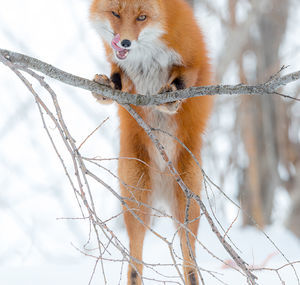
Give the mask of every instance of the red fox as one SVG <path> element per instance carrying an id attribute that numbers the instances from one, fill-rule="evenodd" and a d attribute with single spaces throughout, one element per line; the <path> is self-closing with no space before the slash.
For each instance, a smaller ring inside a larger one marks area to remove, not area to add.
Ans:
<path id="1" fill-rule="evenodd" d="M 169 91 L 210 84 L 211 74 L 209 61 L 203 35 L 196 22 L 191 8 L 182 0 L 93 0 L 90 10 L 90 19 L 96 30 L 103 40 L 107 58 L 111 65 L 111 74 L 110 79 L 104 76 L 96 76 L 94 81 L 105 80 L 114 88 L 131 93 L 151 95 Z M 143 270 L 142 255 L 145 233 L 150 221 L 151 206 L 156 199 L 166 199 L 174 218 L 181 224 L 185 223 L 186 196 L 168 170 L 167 166 L 145 132 L 122 106 L 119 106 L 120 130 L 120 158 L 118 166 L 119 179 L 127 184 L 120 183 L 122 197 L 128 198 L 127 203 L 142 222 L 138 221 L 124 206 L 124 218 L 129 238 L 129 248 L 132 259 L 128 267 L 128 285 L 142 285 L 142 274 Z M 202 142 L 201 135 L 204 131 L 212 108 L 212 96 L 203 96 L 160 105 L 147 107 L 133 107 L 146 123 L 152 127 L 169 133 L 173 136 L 157 131 L 155 133 L 186 185 L 196 194 L 200 194 L 202 183 L 201 171 L 188 152 L 172 136 L 179 138 L 199 160 Z M 183 268 L 185 284 L 194 285 L 199 283 L 193 259 L 195 255 L 195 243 L 199 222 L 200 210 L 195 201 L 191 201 L 188 218 L 192 222 L 188 223 L 188 228 L 193 234 L 188 235 L 182 226 L 179 232 L 183 258 Z M 111 101 L 98 94 L 94 94 L 101 103 L 110 103 Z"/>

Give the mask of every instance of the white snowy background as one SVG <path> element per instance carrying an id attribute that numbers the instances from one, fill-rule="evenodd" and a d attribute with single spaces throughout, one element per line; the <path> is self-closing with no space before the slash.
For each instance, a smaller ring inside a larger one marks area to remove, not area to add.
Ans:
<path id="1" fill-rule="evenodd" d="M 96 261 L 78 251 L 88 240 L 89 228 L 85 221 L 66 219 L 80 217 L 80 212 L 73 192 L 45 133 L 34 98 L 16 76 L 4 66 L 0 64 L 0 285 L 70 284 L 75 285 L 88 285 Z M 52 64 L 57 67 L 83 77 L 90 78 L 97 73 L 109 74 L 109 65 L 106 63 L 101 42 L 91 27 L 88 20 L 88 9 L 90 1 L 82 0 L 54 0 L 50 1 L 36 0 L 1 0 L 0 11 L 0 47 L 27 54 Z M 56 92 L 66 121 L 74 138 L 79 143 L 105 119 L 109 118 L 102 128 L 87 141 L 81 149 L 84 156 L 118 157 L 118 122 L 115 106 L 99 106 L 88 92 L 47 79 Z M 230 232 L 231 239 L 237 244 L 241 251 L 241 256 L 251 265 L 260 267 L 269 256 L 270 258 L 265 266 L 275 268 L 284 265 L 286 261 L 262 232 L 254 228 L 242 228 L 238 220 Z M 267 234 L 290 261 L 300 260 L 300 241 L 283 227 L 288 212 L 290 200 L 283 190 L 277 197 L 274 214 L 276 222 L 264 230 Z M 220 169 L 210 168 L 209 155 L 203 154 L 206 171 L 218 185 L 217 177 L 231 148 L 226 138 L 226 131 L 232 127 L 232 111 L 224 108 L 223 113 L 212 117 L 211 127 L 207 131 L 206 140 L 212 139 L 209 134 L 213 126 L 218 125 L 220 133 L 213 136 L 213 145 Z M 291 11 L 288 33 L 281 49 L 286 65 L 290 65 L 289 71 L 300 70 L 300 9 Z M 200 245 L 197 249 L 197 258 L 202 268 L 220 272 L 216 276 L 229 284 L 246 284 L 245 278 L 231 269 L 222 269 L 222 263 L 208 255 Z M 197 10 L 199 21 L 203 26 L 211 52 L 212 63 L 217 58 L 222 40 L 221 27 L 214 17 L 208 13 Z M 148 232 L 145 242 L 144 260 L 153 263 L 172 263 L 167 247 Z M 100 216 L 105 220 L 120 211 L 119 202 L 102 187 L 94 186 L 99 190 L 94 192 Z M 220 246 L 203 218 L 199 231 L 199 240 L 215 254 L 225 260 L 230 258 Z M 104 266 L 108 284 L 125 284 L 126 264 L 121 271 L 122 263 L 105 262 Z M 237 209 L 221 199 L 221 195 L 213 190 L 217 205 L 221 204 L 221 209 L 216 211 L 225 228 L 230 225 L 237 214 Z M 224 190 L 236 202 L 236 177 L 229 168 Z M 274 272 L 257 272 L 260 284 L 282 284 Z M 109 225 L 126 245 L 127 239 L 121 218 L 113 220 Z M 168 236 L 172 236 L 174 229 L 171 223 L 158 219 L 154 223 L 154 228 Z M 290 266 L 280 271 L 286 284 L 297 284 L 297 280 Z M 98 266 L 91 284 L 104 284 L 100 266 Z M 108 174 L 99 172 L 99 176 L 117 188 L 117 184 Z M 203 272 L 206 284 L 219 284 L 212 276 Z M 233 68 L 228 74 L 226 83 L 237 83 Z M 108 162 L 106 166 L 116 172 L 116 162 Z M 36 83 L 35 87 L 47 101 L 47 96 Z M 172 276 L 172 269 L 166 268 L 161 271 Z M 48 121 L 50 130 L 55 135 L 55 127 Z M 145 275 L 151 278 L 153 272 L 145 270 Z M 300 275 L 300 264 L 294 266 Z M 215 2 L 222 6 L 225 2 L 220 0 Z M 151 280 L 144 284 L 157 284 Z"/>

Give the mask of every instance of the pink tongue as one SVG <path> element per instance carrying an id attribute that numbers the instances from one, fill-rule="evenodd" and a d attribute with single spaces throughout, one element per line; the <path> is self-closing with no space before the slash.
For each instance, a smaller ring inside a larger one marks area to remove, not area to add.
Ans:
<path id="1" fill-rule="evenodd" d="M 116 44 L 119 42 L 120 42 L 120 36 L 118 33 L 113 39 L 111 43 L 112 49 L 113 47 L 116 51 L 120 51 L 118 52 L 125 50 L 121 48 Z"/>

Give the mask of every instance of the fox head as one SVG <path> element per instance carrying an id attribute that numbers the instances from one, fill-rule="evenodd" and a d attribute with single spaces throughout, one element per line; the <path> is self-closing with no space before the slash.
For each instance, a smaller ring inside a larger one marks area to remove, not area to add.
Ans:
<path id="1" fill-rule="evenodd" d="M 115 60 L 122 61 L 141 53 L 149 47 L 156 41 L 158 41 L 164 33 L 164 16 L 162 7 L 162 0 L 93 0 L 90 10 L 90 19 L 97 31 L 105 42 L 112 47 L 115 56 Z"/>

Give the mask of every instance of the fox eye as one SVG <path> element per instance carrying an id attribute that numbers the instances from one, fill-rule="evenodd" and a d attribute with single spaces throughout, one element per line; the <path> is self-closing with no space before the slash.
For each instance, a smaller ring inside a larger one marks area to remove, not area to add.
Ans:
<path id="1" fill-rule="evenodd" d="M 147 16 L 145 15 L 139 15 L 141 16 L 137 17 L 137 21 L 142 21 L 146 20 Z"/>
<path id="2" fill-rule="evenodd" d="M 120 18 L 120 15 L 113 11 L 112 12 L 112 13 L 115 17 Z"/>

